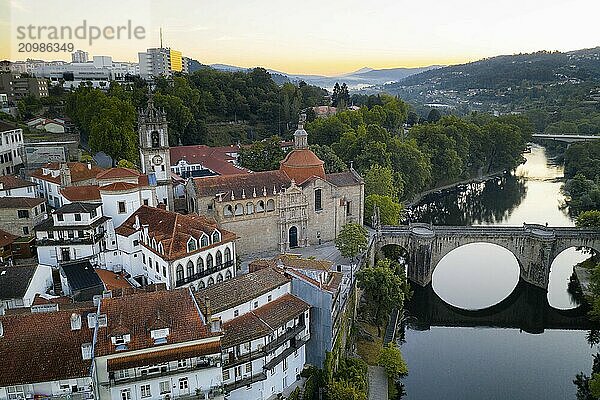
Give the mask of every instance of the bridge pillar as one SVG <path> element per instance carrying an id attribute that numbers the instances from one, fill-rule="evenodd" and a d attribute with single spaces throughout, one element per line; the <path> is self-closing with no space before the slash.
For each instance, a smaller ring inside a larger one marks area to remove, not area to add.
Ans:
<path id="1" fill-rule="evenodd" d="M 525 245 L 529 247 L 523 256 L 524 264 L 521 270 L 521 278 L 527 282 L 548 291 L 549 276 L 550 274 L 550 268 L 553 261 L 554 247 L 555 242 L 554 238 L 530 238 Z"/>
<path id="2" fill-rule="evenodd" d="M 415 240 L 410 243 L 408 251 L 408 278 L 421 286 L 426 286 L 431 283 L 432 277 L 432 241 L 419 240 Z"/>

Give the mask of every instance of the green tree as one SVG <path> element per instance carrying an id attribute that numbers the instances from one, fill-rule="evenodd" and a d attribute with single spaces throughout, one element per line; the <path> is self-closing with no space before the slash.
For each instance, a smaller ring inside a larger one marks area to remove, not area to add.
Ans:
<path id="1" fill-rule="evenodd" d="M 324 161 L 324 168 L 326 173 L 334 173 L 346 171 L 348 168 L 344 162 L 329 146 L 325 145 L 319 145 L 315 144 L 310 146 L 310 148 L 320 160 Z"/>
<path id="2" fill-rule="evenodd" d="M 336 246 L 343 257 L 353 259 L 366 250 L 368 245 L 368 232 L 362 225 L 354 223 L 348 223 L 342 227 L 335 241 Z"/>
<path id="3" fill-rule="evenodd" d="M 365 198 L 364 213 L 364 223 L 371 224 L 375 206 L 379 209 L 380 221 L 381 225 L 398 225 L 403 211 L 403 206 L 395 201 L 389 196 L 383 196 L 376 194 L 371 194 Z"/>
<path id="4" fill-rule="evenodd" d="M 441 118 L 441 113 L 436 108 L 432 108 L 434 109 L 431 109 L 428 115 L 427 120 L 428 122 L 432 122 L 434 123 L 440 120 Z"/>
<path id="5" fill-rule="evenodd" d="M 276 136 L 269 138 L 271 139 L 256 142 L 249 147 L 240 149 L 239 158 L 240 165 L 253 171 L 264 171 L 279 169 L 279 162 L 284 158 L 285 154 L 281 147 L 280 138 Z"/>
<path id="6" fill-rule="evenodd" d="M 378 362 L 379 365 L 384 367 L 386 371 L 389 378 L 394 380 L 401 376 L 405 376 L 408 372 L 408 368 L 399 348 L 395 342 L 391 342 L 386 346 L 382 347 L 379 355 Z"/>
<path id="7" fill-rule="evenodd" d="M 579 214 L 576 220 L 576 226 L 583 228 L 585 227 L 600 228 L 600 211 L 596 210 L 592 210 L 588 211 L 585 211 Z"/>
<path id="8" fill-rule="evenodd" d="M 392 199 L 397 199 L 398 197 L 399 190 L 394 181 L 394 174 L 391 168 L 387 167 L 383 167 L 377 164 L 372 164 L 363 174 L 365 196 L 376 195 L 389 197 Z"/>
<path id="9" fill-rule="evenodd" d="M 378 260 L 377 266 L 364 268 L 357 273 L 357 278 L 358 286 L 363 289 L 366 300 L 364 307 L 366 314 L 370 316 L 371 321 L 378 327 L 378 333 L 381 337 L 381 326 L 385 324 L 389 315 L 393 308 L 402 308 L 405 297 L 408 295 L 408 287 L 404 273 L 396 274 L 389 259 Z"/>
<path id="10" fill-rule="evenodd" d="M 329 400 L 367 400 L 367 396 L 365 392 L 360 391 L 360 390 L 350 383 L 345 381 L 334 381 L 327 386 L 327 392 Z"/>

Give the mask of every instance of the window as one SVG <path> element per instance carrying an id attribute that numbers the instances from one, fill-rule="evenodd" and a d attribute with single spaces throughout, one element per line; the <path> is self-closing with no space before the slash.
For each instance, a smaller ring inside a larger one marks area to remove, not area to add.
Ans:
<path id="1" fill-rule="evenodd" d="M 50 239 L 54 239 L 54 233 L 55 232 L 51 231 L 46 232 L 48 233 L 48 238 Z"/>
<path id="2" fill-rule="evenodd" d="M 121 214 L 126 213 L 126 203 L 124 201 L 120 201 L 117 203 L 118 207 L 118 214 L 119 212 Z"/>
<path id="3" fill-rule="evenodd" d="M 23 232 L 24 235 L 28 235 L 29 233 L 29 228 L 25 226 L 22 228 Z"/>
<path id="4" fill-rule="evenodd" d="M 275 376 L 276 371 L 275 367 L 274 369 L 273 367 L 270 372 L 272 377 L 274 374 Z"/>
<path id="5" fill-rule="evenodd" d="M 213 243 L 217 243 L 221 241 L 221 235 L 219 231 L 215 231 L 212 235 L 212 241 Z"/>
<path id="6" fill-rule="evenodd" d="M 85 235 L 83 230 L 78 230 L 78 238 L 83 238 Z"/>
<path id="7" fill-rule="evenodd" d="M 194 275 L 194 265 L 192 261 L 191 260 L 187 262 L 186 269 L 186 273 L 188 278 Z"/>
<path id="8" fill-rule="evenodd" d="M 209 239 L 207 235 L 203 235 L 201 238 L 201 247 L 205 247 L 209 245 Z"/>
<path id="9" fill-rule="evenodd" d="M 216 253 L 215 262 L 217 266 L 221 266 L 222 264 L 222 253 L 219 249 Z"/>
<path id="10" fill-rule="evenodd" d="M 242 373 L 242 366 L 237 366 L 234 368 L 235 376 L 236 378 L 241 377 Z"/>
<path id="11" fill-rule="evenodd" d="M 233 209 L 231 205 L 226 205 L 223 210 L 224 215 L 225 217 L 229 217 L 233 216 Z"/>
<path id="12" fill-rule="evenodd" d="M 11 400 L 21 399 L 25 399 L 24 391 L 24 387 L 21 385 L 17 386 L 11 386 L 7 387 L 8 399 Z"/>
<path id="13" fill-rule="evenodd" d="M 149 204 L 149 199 L 143 199 L 143 205 L 144 205 L 148 206 Z"/>
<path id="14" fill-rule="evenodd" d="M 225 260 L 226 263 L 231 261 L 232 260 L 231 251 L 229 247 L 228 246 L 225 250 L 224 254 Z"/>
<path id="15" fill-rule="evenodd" d="M 150 385 L 148 384 L 144 385 L 141 385 L 140 388 L 141 392 L 141 396 L 142 398 L 151 397 Z"/>
<path id="16" fill-rule="evenodd" d="M 161 381 L 160 383 L 159 381 L 159 386 L 160 394 L 163 394 L 170 393 L 171 390 L 170 385 L 170 381 Z"/>
<path id="17" fill-rule="evenodd" d="M 75 221 L 81 221 L 82 219 L 81 214 L 77 213 L 75 215 L 74 213 L 75 219 Z"/>
<path id="18" fill-rule="evenodd" d="M 179 387 L 180 391 L 184 390 L 182 391 L 188 390 L 188 378 L 180 378 L 179 381 Z"/>
<path id="19" fill-rule="evenodd" d="M 183 281 L 184 279 L 184 275 L 183 266 L 180 264 L 179 264 L 176 269 L 176 281 Z"/>
<path id="20" fill-rule="evenodd" d="M 223 381 L 226 381 L 230 379 L 230 374 L 229 370 L 224 370 L 223 373 Z"/>
<path id="21" fill-rule="evenodd" d="M 318 211 L 322 210 L 322 189 L 316 189 L 314 193 L 314 199 L 315 211 Z"/>
<path id="22" fill-rule="evenodd" d="M 283 359 L 283 371 L 286 371 L 288 367 L 287 358 L 287 357 Z"/>
<path id="23" fill-rule="evenodd" d="M 188 252 L 192 252 L 196 250 L 197 250 L 197 243 L 195 239 L 191 237 L 190 238 L 187 243 L 188 251 Z"/>
<path id="24" fill-rule="evenodd" d="M 246 206 L 246 214 L 248 214 L 249 215 L 254 213 L 254 204 L 250 202 L 248 202 Z"/>
<path id="25" fill-rule="evenodd" d="M 272 299 L 272 295 L 268 295 L 267 301 L 270 302 Z"/>
<path id="26" fill-rule="evenodd" d="M 167 271 L 165 266 L 163 266 L 162 269 L 162 274 L 166 279 L 167 275 Z"/>
<path id="27" fill-rule="evenodd" d="M 159 270 L 160 272 L 159 265 L 158 261 L 155 261 L 155 270 L 158 274 Z"/>
<path id="28" fill-rule="evenodd" d="M 206 264 L 207 270 L 211 270 L 213 267 L 213 256 L 210 254 L 208 254 L 206 260 Z"/>
<path id="29" fill-rule="evenodd" d="M 139 240 L 133 240 L 133 246 L 136 247 L 139 245 Z"/>
<path id="30" fill-rule="evenodd" d="M 298 354 L 298 350 L 297 348 L 294 352 L 294 357 L 297 358 L 299 353 Z"/>
<path id="31" fill-rule="evenodd" d="M 235 309 L 237 310 L 234 310 L 234 317 L 240 316 L 239 315 L 239 310 Z"/>
<path id="32" fill-rule="evenodd" d="M 131 400 L 131 390 L 129 389 L 123 389 L 125 390 L 121 390 L 121 400 Z"/>
<path id="33" fill-rule="evenodd" d="M 269 212 L 274 211 L 275 209 L 275 203 L 273 199 L 271 199 L 267 201 L 266 207 L 266 211 Z"/>
<path id="34" fill-rule="evenodd" d="M 235 209 L 235 216 L 240 216 L 244 214 L 244 208 L 242 204 L 236 204 Z"/>
<path id="35" fill-rule="evenodd" d="M 346 215 L 352 215 L 352 203 L 351 201 L 347 201 L 346 204 Z"/>
<path id="36" fill-rule="evenodd" d="M 91 211 L 90 214 L 90 218 L 92 218 L 92 219 L 96 217 L 97 216 L 97 212 L 95 209 Z"/>
<path id="37" fill-rule="evenodd" d="M 129 378 L 130 374 L 128 369 L 124 369 L 126 370 L 121 370 L 117 371 L 117 379 L 122 379 Z"/>
<path id="38" fill-rule="evenodd" d="M 264 201 L 261 200 L 257 203 L 255 212 L 263 212 L 265 208 L 264 205 Z"/>
<path id="39" fill-rule="evenodd" d="M 255 301 L 254 304 L 254 308 L 258 308 L 258 303 L 259 305 L 258 301 Z"/>
<path id="40" fill-rule="evenodd" d="M 187 366 L 187 359 L 181 359 L 183 360 L 178 360 L 178 368 L 186 368 Z"/>
<path id="41" fill-rule="evenodd" d="M 246 364 L 245 372 L 247 373 L 251 373 L 252 371 L 252 363 L 250 362 Z"/>
<path id="42" fill-rule="evenodd" d="M 29 211 L 27 210 L 17 210 L 18 218 L 29 218 Z"/>

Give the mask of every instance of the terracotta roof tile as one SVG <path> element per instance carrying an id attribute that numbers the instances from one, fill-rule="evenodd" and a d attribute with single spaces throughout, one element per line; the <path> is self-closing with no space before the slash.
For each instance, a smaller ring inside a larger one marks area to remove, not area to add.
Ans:
<path id="1" fill-rule="evenodd" d="M 122 274 L 119 274 L 108 270 L 96 268 L 95 271 L 98 276 L 102 281 L 106 289 L 107 290 L 111 291 L 118 288 L 128 288 L 132 287 L 130 283 L 124 278 Z"/>
<path id="2" fill-rule="evenodd" d="M 170 148 L 170 158 L 172 167 L 177 165 L 180 160 L 184 160 L 189 164 L 199 164 L 215 172 L 220 175 L 234 175 L 250 173 L 247 169 L 235 166 L 232 162 L 236 160 L 227 153 L 237 153 L 240 149 L 234 146 L 228 147 L 211 147 L 204 145 L 194 145 L 190 146 L 179 146 Z"/>
<path id="3" fill-rule="evenodd" d="M 211 310 L 215 314 L 226 310 L 251 300 L 278 287 L 287 283 L 291 282 L 291 279 L 283 274 L 283 272 L 272 268 L 265 268 L 258 271 L 235 277 L 232 279 L 215 284 L 200 290 L 195 294 L 196 299 L 205 306 L 206 297 L 210 300 Z"/>
<path id="4" fill-rule="evenodd" d="M 112 168 L 99 172 L 95 177 L 100 180 L 120 178 L 127 178 L 129 177 L 134 178 L 138 177 L 143 174 L 133 169 L 121 167 Z"/>
<path id="5" fill-rule="evenodd" d="M 154 344 L 149 327 L 159 316 L 167 322 L 170 332 L 167 338 L 167 344 L 181 343 L 220 335 L 217 333 L 211 333 L 207 325 L 203 323 L 195 305 L 193 298 L 188 289 L 180 289 L 169 291 L 163 290 L 102 299 L 100 312 L 107 315 L 107 327 L 99 328 L 96 349 L 96 356 L 100 356 L 117 353 L 122 354 L 139 349 L 158 348 L 161 346 Z M 131 340 L 127 345 L 127 350 L 117 351 L 111 341 L 111 335 L 126 333 L 131 334 Z"/>
<path id="6" fill-rule="evenodd" d="M 317 157 L 310 149 L 295 149 L 287 154 L 285 158 L 280 163 L 280 170 L 284 172 L 299 185 L 308 179 L 314 176 L 325 178 L 324 162 Z"/>
<path id="7" fill-rule="evenodd" d="M 85 185 L 83 186 L 75 186 L 65 187 L 60 189 L 62 196 L 72 202 L 81 201 L 100 201 L 101 198 L 98 186 L 94 185 Z"/>
<path id="8" fill-rule="evenodd" d="M 215 221 L 203 216 L 193 214 L 185 215 L 163 209 L 146 206 L 142 206 L 116 229 L 117 234 L 124 236 L 129 236 L 139 230 L 135 228 L 136 218 L 141 225 L 148 225 L 148 231 L 150 239 L 155 239 L 158 243 L 162 243 L 164 250 L 164 254 L 160 254 L 161 258 L 168 260 L 178 259 L 185 255 L 192 254 L 206 249 L 208 247 L 199 247 L 195 252 L 187 252 L 187 244 L 191 236 L 198 239 L 204 234 L 211 235 L 217 228 L 221 234 L 221 239 L 220 244 L 236 240 L 237 236 L 232 232 L 219 228 Z M 210 248 L 217 244 L 211 244 Z"/>
<path id="9" fill-rule="evenodd" d="M 32 186 L 36 186 L 36 184 L 30 181 L 22 179 L 17 177 L 11 176 L 0 176 L 0 190 L 8 190 L 26 187 Z"/>
<path id="10" fill-rule="evenodd" d="M 14 242 L 14 241 L 19 237 L 10 233 L 0 229 L 0 248 L 4 247 Z"/>
<path id="11" fill-rule="evenodd" d="M 78 330 L 71 330 L 71 318 L 72 310 L 46 313 L 26 313 L 1 316 L 0 321 L 3 325 L 4 334 L 0 341 L 0 372 L 0 387 L 84 377 L 89 375 L 91 360 L 82 360 L 81 344 L 92 342 L 93 329 L 87 328 L 86 317 L 87 313 L 95 311 L 93 307 L 85 310 L 82 320 L 82 328 Z"/>
<path id="12" fill-rule="evenodd" d="M 71 173 L 71 181 L 74 183 L 91 179 L 95 179 L 98 174 L 105 170 L 97 166 L 79 162 L 68 162 L 67 164 Z M 41 168 L 34 170 L 30 175 L 33 177 L 55 183 L 60 184 L 61 180 L 60 175 L 55 177 L 49 174 L 43 175 L 43 169 L 45 168 L 56 171 L 60 169 L 60 163 L 49 163 Z"/>
<path id="13" fill-rule="evenodd" d="M 257 172 L 250 174 L 238 175 L 218 176 L 199 178 L 194 178 L 194 183 L 197 189 L 199 197 L 210 196 L 214 196 L 218 194 L 223 194 L 223 198 L 229 200 L 233 191 L 235 198 L 240 200 L 244 194 L 248 198 L 253 198 L 255 193 L 257 197 L 263 197 L 265 192 L 268 195 L 273 195 L 274 190 L 278 193 L 283 188 L 289 187 L 291 180 L 283 171 L 271 171 Z"/>
<path id="14" fill-rule="evenodd" d="M 17 208 L 22 209 L 29 208 L 33 208 L 43 203 L 45 203 L 45 199 L 41 198 L 19 197 L 2 197 L 0 200 L 0 208 Z"/>
<path id="15" fill-rule="evenodd" d="M 140 186 L 138 184 L 134 184 L 125 182 L 115 182 L 110 184 L 102 186 L 98 189 L 101 191 L 126 191 L 134 189 L 136 189 Z"/>

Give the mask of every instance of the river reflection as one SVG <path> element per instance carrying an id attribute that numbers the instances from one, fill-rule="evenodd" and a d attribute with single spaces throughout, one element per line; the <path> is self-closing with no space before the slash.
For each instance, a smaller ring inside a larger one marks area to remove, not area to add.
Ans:
<path id="1" fill-rule="evenodd" d="M 589 323 L 582 308 L 577 308 L 567 290 L 567 284 L 573 265 L 586 257 L 571 248 L 557 257 L 552 264 L 548 294 L 521 282 L 515 287 L 515 277 L 503 279 L 515 269 L 510 256 L 502 249 L 476 244 L 456 249 L 439 263 L 434 274 L 433 288 L 415 288 L 415 297 L 407 306 L 407 323 L 402 350 L 411 372 L 404 380 L 408 399 L 528 399 L 574 399 L 576 390 L 572 382 L 576 374 L 582 371 L 589 372 L 592 356 L 596 350 L 590 347 L 586 339 Z M 548 160 L 542 147 L 533 144 L 532 153 L 526 154 L 527 162 L 514 172 L 485 183 L 469 185 L 442 193 L 429 195 L 411 209 L 410 221 L 449 225 L 480 224 L 498 224 L 519 226 L 526 222 L 572 227 L 573 223 L 563 206 L 564 198 L 560 190 L 562 183 L 562 167 Z M 484 277 L 491 285 L 483 288 Z M 454 305 L 450 305 L 437 294 Z"/>

